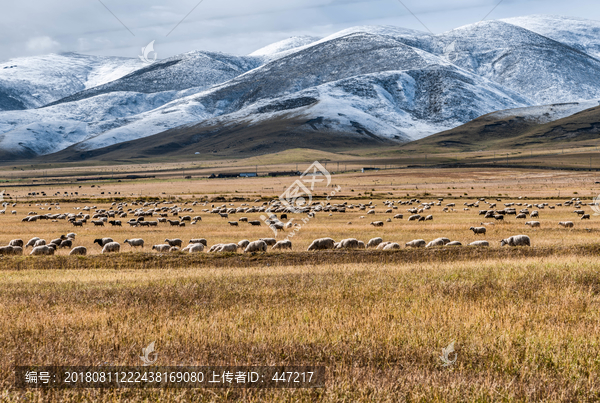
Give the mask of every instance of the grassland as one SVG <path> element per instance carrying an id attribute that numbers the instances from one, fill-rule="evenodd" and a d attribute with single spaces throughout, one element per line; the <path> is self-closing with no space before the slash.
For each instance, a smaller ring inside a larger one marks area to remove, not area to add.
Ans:
<path id="1" fill-rule="evenodd" d="M 514 401 L 592 402 L 600 400 L 600 281 L 599 244 L 600 220 L 579 221 L 570 206 L 540 210 L 541 229 L 531 229 L 512 216 L 488 229 L 487 238 L 493 247 L 431 250 L 305 252 L 311 240 L 322 236 L 367 239 L 377 236 L 402 244 L 415 238 L 431 239 L 443 236 L 466 243 L 479 238 L 467 229 L 483 221 L 475 207 L 465 211 L 463 204 L 481 197 L 515 203 L 562 202 L 576 196 L 589 203 L 600 190 L 593 173 L 510 170 L 428 170 L 416 169 L 333 175 L 333 182 L 343 189 L 330 203 L 377 203 L 375 217 L 358 210 L 318 214 L 293 237 L 294 252 L 247 255 L 196 255 L 131 252 L 127 245 L 119 255 L 98 255 L 100 248 L 91 244 L 94 238 L 108 235 L 120 242 L 129 237 L 143 237 L 148 246 L 168 238 L 207 238 L 210 244 L 273 236 L 268 227 L 230 227 L 225 219 L 200 211 L 214 204 L 257 205 L 279 194 L 291 178 L 268 178 L 220 180 L 150 180 L 131 182 L 102 182 L 99 189 L 89 184 L 34 188 L 47 191 L 48 197 L 27 197 L 28 187 L 10 189 L 11 197 L 18 196 L 17 215 L 0 215 L 0 245 L 11 239 L 38 236 L 49 239 L 73 230 L 65 221 L 21 223 L 20 219 L 30 211 L 48 212 L 54 191 L 78 191 L 82 200 L 64 199 L 58 211 L 71 211 L 86 204 L 107 209 L 113 197 L 130 202 L 140 197 L 170 198 L 179 205 L 199 199 L 208 205 L 193 207 L 202 220 L 195 226 L 146 228 L 78 227 L 76 244 L 88 247 L 91 257 L 68 257 L 65 250 L 52 257 L 0 257 L 0 401 L 330 401 L 417 401 L 421 402 Z M 314 390 L 131 390 L 23 391 L 12 388 L 14 364 L 81 365 L 138 365 L 141 349 L 155 340 L 160 365 L 290 365 L 297 364 L 324 365 L 327 369 L 326 388 Z M 405 205 L 389 214 L 381 202 L 409 198 L 457 203 L 453 211 L 444 214 L 438 206 L 427 212 L 435 216 L 432 222 L 409 224 Z M 532 248 L 499 248 L 499 239 L 522 232 L 532 238 Z M 448 368 L 442 366 L 440 350 L 455 340 L 458 361 Z M 385 219 L 401 212 L 406 216 L 375 229 L 368 222 Z M 556 226 L 559 219 L 576 221 L 572 231 Z M 259 212 L 232 216 L 259 219 Z"/>

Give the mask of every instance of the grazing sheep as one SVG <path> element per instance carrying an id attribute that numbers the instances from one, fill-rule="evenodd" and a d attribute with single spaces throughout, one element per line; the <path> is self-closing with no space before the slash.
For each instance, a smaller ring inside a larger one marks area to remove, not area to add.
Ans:
<path id="1" fill-rule="evenodd" d="M 189 245 L 186 247 L 188 252 L 191 253 L 199 253 L 204 251 L 204 245 L 200 243 L 195 243 L 190 245 Z"/>
<path id="2" fill-rule="evenodd" d="M 462 243 L 458 241 L 453 241 L 448 243 L 444 246 L 462 246 Z"/>
<path id="3" fill-rule="evenodd" d="M 358 242 L 358 246 L 356 246 L 360 249 L 366 249 L 365 243 L 364 242 L 359 240 Z"/>
<path id="4" fill-rule="evenodd" d="M 87 248 L 82 246 L 79 246 L 74 248 L 70 251 L 69 255 L 80 255 L 85 256 L 87 253 Z"/>
<path id="5" fill-rule="evenodd" d="M 584 215 L 585 213 L 585 211 L 583 210 L 576 210 L 572 212 L 578 215 Z"/>
<path id="6" fill-rule="evenodd" d="M 397 243 L 388 243 L 383 249 L 384 251 L 389 250 L 394 250 L 399 249 L 401 248 L 399 244 Z"/>
<path id="7" fill-rule="evenodd" d="M 574 227 L 574 223 L 571 221 L 562 221 L 558 223 L 558 225 L 567 228 L 572 228 Z"/>
<path id="8" fill-rule="evenodd" d="M 31 239 L 30 239 L 26 245 L 25 248 L 29 247 L 31 246 L 32 248 L 39 239 L 40 241 L 40 238 L 39 237 L 35 237 Z"/>
<path id="9" fill-rule="evenodd" d="M 191 244 L 195 244 L 199 243 L 204 245 L 206 248 L 207 244 L 207 240 L 203 238 L 199 238 L 201 239 L 192 239 L 188 242 Z"/>
<path id="10" fill-rule="evenodd" d="M 516 219 L 526 219 L 527 215 L 524 213 L 518 213 L 520 214 L 516 215 Z"/>
<path id="11" fill-rule="evenodd" d="M 63 240 L 67 239 L 66 236 L 62 235 L 60 236 L 62 237 L 52 240 L 50 243 L 54 244 L 58 246 L 60 245 Z"/>
<path id="12" fill-rule="evenodd" d="M 44 239 L 41 239 L 37 240 L 33 246 L 34 248 L 40 246 L 46 245 L 46 241 Z"/>
<path id="13" fill-rule="evenodd" d="M 351 239 L 344 239 L 338 242 L 335 247 L 337 249 L 354 249 L 358 248 L 358 240 L 353 238 L 349 238 Z"/>
<path id="14" fill-rule="evenodd" d="M 126 243 L 127 243 L 132 247 L 144 247 L 144 240 L 140 238 L 136 238 L 137 239 L 127 239 L 123 242 Z"/>
<path id="15" fill-rule="evenodd" d="M 292 250 L 292 244 L 290 240 L 283 240 L 278 242 L 274 245 L 272 247 L 273 250 L 278 250 L 287 249 Z"/>
<path id="16" fill-rule="evenodd" d="M 267 252 L 267 244 L 262 240 L 257 240 L 259 241 L 254 241 L 249 243 L 246 248 L 245 247 L 244 253 L 263 252 Z"/>
<path id="17" fill-rule="evenodd" d="M 111 220 L 107 222 L 113 226 L 122 226 L 122 224 L 120 220 Z"/>
<path id="18" fill-rule="evenodd" d="M 23 247 L 24 243 L 22 239 L 14 239 L 9 242 L 9 246 L 14 246 Z"/>
<path id="19" fill-rule="evenodd" d="M 433 220 L 433 215 L 429 215 L 425 217 L 425 221 L 432 220 Z"/>
<path id="20" fill-rule="evenodd" d="M 383 227 L 384 223 L 381 221 L 377 221 L 375 222 L 371 222 L 370 225 L 372 225 L 376 227 Z"/>
<path id="21" fill-rule="evenodd" d="M 58 248 L 71 248 L 73 243 L 73 240 L 71 239 L 64 239 L 58 246 Z"/>
<path id="22" fill-rule="evenodd" d="M 532 211 L 530 214 L 530 218 L 537 217 L 539 217 L 539 212 L 536 210 Z"/>
<path id="23" fill-rule="evenodd" d="M 376 247 L 383 242 L 383 239 L 379 237 L 369 240 L 366 246 L 367 248 L 371 248 Z"/>
<path id="24" fill-rule="evenodd" d="M 277 240 L 273 238 L 261 238 L 260 240 L 265 242 L 268 246 L 272 246 L 276 244 L 277 242 Z"/>
<path id="25" fill-rule="evenodd" d="M 116 242 L 110 242 L 106 244 L 105 244 L 103 248 L 101 253 L 115 253 L 120 251 L 120 244 Z"/>
<path id="26" fill-rule="evenodd" d="M 171 246 L 172 247 L 174 246 L 181 247 L 183 242 L 182 241 L 181 239 L 177 238 L 175 239 L 165 239 L 164 243 L 165 242 Z"/>
<path id="27" fill-rule="evenodd" d="M 406 247 L 410 247 L 415 248 L 425 247 L 427 243 L 426 242 L 426 241 L 422 239 L 417 239 L 419 240 L 414 240 L 409 242 L 405 244 Z"/>
<path id="28" fill-rule="evenodd" d="M 493 218 L 498 221 L 502 221 L 504 220 L 504 216 L 502 215 L 494 215 Z"/>
<path id="29" fill-rule="evenodd" d="M 524 224 L 530 226 L 533 228 L 539 228 L 540 226 L 540 222 L 538 221 L 529 221 Z"/>
<path id="30" fill-rule="evenodd" d="M 334 247 L 335 241 L 331 238 L 321 238 L 313 241 L 310 245 L 307 250 L 309 251 L 316 250 L 320 250 L 333 249 Z"/>
<path id="31" fill-rule="evenodd" d="M 169 252 L 172 253 L 180 251 L 180 248 L 175 246 L 169 248 Z"/>
<path id="32" fill-rule="evenodd" d="M 385 247 L 386 246 L 392 243 L 393 242 L 386 241 L 388 242 L 383 242 L 379 244 L 376 248 L 376 249 L 381 250 L 383 250 Z"/>
<path id="33" fill-rule="evenodd" d="M 230 243 L 228 244 L 223 244 L 215 251 L 218 252 L 237 252 L 238 246 L 236 243 Z"/>
<path id="34" fill-rule="evenodd" d="M 475 241 L 469 244 L 469 246 L 476 246 L 487 247 L 489 246 L 489 242 L 487 241 L 481 240 L 479 241 Z"/>
<path id="35" fill-rule="evenodd" d="M 426 246 L 426 248 L 428 248 L 438 246 L 446 246 L 444 245 L 450 242 L 450 239 L 446 238 L 438 238 L 429 242 Z"/>
<path id="36" fill-rule="evenodd" d="M 166 244 L 162 244 L 158 245 L 154 245 L 152 248 L 152 250 L 156 250 L 158 252 L 168 252 L 171 247 L 170 245 Z"/>
<path id="37" fill-rule="evenodd" d="M 104 221 L 98 220 L 92 220 L 92 222 L 94 225 L 95 226 L 104 226 Z"/>
<path id="38" fill-rule="evenodd" d="M 95 239 L 93 243 L 97 243 L 98 245 L 102 247 L 109 243 L 113 242 L 113 239 L 111 238 L 103 238 L 99 239 Z"/>
<path id="39" fill-rule="evenodd" d="M 230 221 L 228 222 L 230 226 L 237 226 L 239 225 L 237 221 Z"/>
<path id="40" fill-rule="evenodd" d="M 254 221 L 249 221 L 249 224 L 253 226 L 260 226 L 261 224 L 261 222 L 257 220 L 252 220 Z"/>
<path id="41" fill-rule="evenodd" d="M 23 253 L 23 248 L 19 246 L 12 246 L 12 254 L 15 255 L 22 255 Z"/>
<path id="42" fill-rule="evenodd" d="M 590 218 L 590 214 L 583 214 L 580 219 L 582 220 L 587 219 L 589 220 Z"/>
<path id="43" fill-rule="evenodd" d="M 470 230 L 472 230 L 474 234 L 481 234 L 485 235 L 487 230 L 486 229 L 485 227 L 470 227 Z"/>
<path id="44" fill-rule="evenodd" d="M 0 255 L 12 255 L 13 253 L 13 246 L 9 246 L 11 245 L 7 246 L 0 247 Z"/>
<path id="45" fill-rule="evenodd" d="M 243 249 L 244 249 L 249 245 L 250 241 L 248 240 L 243 240 L 238 242 L 238 248 Z"/>
<path id="46" fill-rule="evenodd" d="M 421 216 L 417 214 L 418 215 L 411 215 L 408 219 L 408 221 L 418 221 L 421 217 Z"/>
<path id="47" fill-rule="evenodd" d="M 403 214 L 397 214 L 392 218 L 397 219 L 403 219 Z"/>
<path id="48" fill-rule="evenodd" d="M 67 236 L 67 238 L 74 239 L 76 238 L 76 234 L 74 233 L 68 233 Z"/>
<path id="49" fill-rule="evenodd" d="M 54 255 L 54 251 L 55 251 L 53 247 L 46 245 L 40 245 L 42 246 L 38 246 L 34 247 L 30 253 L 30 255 L 34 256 L 49 255 Z"/>
<path id="50" fill-rule="evenodd" d="M 509 245 L 510 246 L 531 246 L 531 244 L 530 237 L 526 235 L 516 235 L 510 237 L 506 239 L 501 240 L 501 246 Z"/>

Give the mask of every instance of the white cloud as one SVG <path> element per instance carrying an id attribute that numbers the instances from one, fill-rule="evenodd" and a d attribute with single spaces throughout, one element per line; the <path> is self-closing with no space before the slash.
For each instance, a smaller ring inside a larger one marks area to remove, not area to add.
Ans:
<path id="1" fill-rule="evenodd" d="M 28 50 L 34 53 L 49 53 L 57 51 L 60 47 L 60 43 L 59 43 L 48 36 L 40 36 L 32 38 L 27 41 L 26 46 Z"/>

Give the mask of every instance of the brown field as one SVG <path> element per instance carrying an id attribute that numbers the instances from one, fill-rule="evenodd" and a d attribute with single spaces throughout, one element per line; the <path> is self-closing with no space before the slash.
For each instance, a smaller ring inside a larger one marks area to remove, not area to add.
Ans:
<path id="1" fill-rule="evenodd" d="M 6 188 L 18 207 L 6 207 L 8 214 L 0 215 L 0 246 L 12 239 L 38 236 L 48 240 L 72 231 L 77 233 L 75 245 L 85 245 L 92 257 L 68 257 L 65 250 L 52 257 L 0 256 L 0 401 L 281 401 L 600 401 L 599 256 L 600 217 L 580 221 L 571 206 L 539 210 L 541 229 L 531 229 L 513 216 L 488 228 L 486 236 L 475 236 L 468 228 L 485 221 L 475 207 L 465 212 L 463 204 L 483 197 L 498 203 L 558 203 L 576 197 L 589 204 L 600 191 L 594 172 L 491 169 L 402 169 L 333 175 L 333 185 L 343 188 L 330 202 L 356 204 L 374 201 L 376 215 L 355 209 L 342 213 L 318 213 L 291 238 L 295 251 L 251 255 L 153 254 L 149 248 L 167 238 L 206 238 L 210 244 L 274 236 L 268 227 L 229 226 L 226 219 L 200 210 L 216 205 L 258 205 L 280 194 L 295 178 L 195 179 L 169 178 L 118 182 L 114 181 Z M 140 350 L 155 339 L 161 365 L 325 365 L 328 374 L 324 390 L 134 390 L 23 391 L 12 388 L 14 364 L 43 365 L 139 365 Z M 19 221 L 29 212 L 75 212 L 74 207 L 92 206 L 108 209 L 114 199 L 126 201 L 166 199 L 189 208 L 193 200 L 200 202 L 189 215 L 203 217 L 197 225 L 130 228 L 124 221 L 123 227 L 72 227 L 66 221 L 25 223 Z M 353 237 L 366 241 L 376 236 L 402 244 L 419 237 L 427 241 L 442 236 L 465 243 L 486 238 L 493 247 L 426 250 L 305 252 L 312 239 L 328 236 L 336 240 Z M 407 205 L 385 214 L 384 200 L 436 201 L 441 196 L 445 203 L 457 203 L 453 211 L 444 214 L 437 205 L 425 213 L 434 215 L 434 221 L 408 223 Z M 117 255 L 105 256 L 92 239 L 105 236 L 121 243 L 127 238 L 144 238 L 144 252 L 132 252 L 126 244 Z M 499 239 L 523 233 L 532 238 L 532 248 L 500 248 Z M 452 341 L 456 341 L 457 362 L 446 369 L 438 355 Z M 384 220 L 400 212 L 405 216 L 376 229 L 368 223 Z M 79 197 L 52 197 L 56 191 L 79 192 Z M 261 213 L 230 215 L 231 222 L 242 216 L 258 220 Z M 558 221 L 575 221 L 574 229 L 559 228 Z M 314 201 L 322 201 L 328 189 L 318 189 Z M 44 190 L 48 197 L 26 195 Z M 60 200 L 60 210 L 49 203 Z M 590 205 L 582 208 L 593 215 Z"/>

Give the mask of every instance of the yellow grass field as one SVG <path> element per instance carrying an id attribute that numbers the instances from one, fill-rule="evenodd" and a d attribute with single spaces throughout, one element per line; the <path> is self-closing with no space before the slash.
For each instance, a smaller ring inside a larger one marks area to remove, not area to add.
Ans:
<path id="1" fill-rule="evenodd" d="M 209 245 L 275 236 L 267 226 L 254 227 L 240 221 L 238 228 L 227 224 L 244 216 L 257 221 L 263 213 L 235 214 L 226 219 L 202 210 L 218 206 L 261 205 L 279 195 L 294 177 L 229 179 L 175 178 L 122 182 L 114 181 L 68 185 L 7 188 L 11 203 L 18 197 L 16 208 L 9 204 L 0 216 L 0 246 L 16 238 L 40 237 L 49 240 L 70 232 L 76 232 L 75 246 L 87 246 L 89 257 L 73 257 L 64 249 L 51 256 L 20 256 L 0 256 L 0 401 L 306 401 L 392 402 L 535 401 L 600 401 L 600 283 L 599 244 L 600 219 L 588 204 L 581 207 L 592 219 L 580 221 L 572 206 L 538 209 L 540 218 L 517 220 L 513 214 L 487 227 L 486 235 L 474 235 L 468 228 L 495 221 L 477 214 L 488 205 L 463 209 L 481 197 L 503 208 L 505 203 L 563 203 L 575 196 L 590 204 L 600 189 L 592 172 L 490 170 L 411 170 L 334 174 L 332 184 L 343 189 L 328 203 L 375 204 L 374 216 L 356 208 L 341 212 L 321 212 L 303 224 L 304 215 L 287 214 L 302 225 L 291 239 L 294 251 L 247 255 L 230 253 L 219 255 L 151 252 L 151 246 L 170 238 L 207 238 Z M 326 388 L 290 390 L 190 389 L 136 389 L 22 390 L 14 388 L 14 365 L 140 365 L 140 350 L 155 340 L 160 365 L 324 365 L 327 373 Z M 42 213 L 77 212 L 83 206 L 110 209 L 113 200 L 129 203 L 138 200 L 167 200 L 182 207 L 192 207 L 203 221 L 183 227 L 131 227 L 122 219 L 124 227 L 95 227 L 90 221 L 82 228 L 73 228 L 66 220 L 20 222 L 30 212 Z M 319 237 L 370 239 L 376 236 L 403 245 L 398 251 L 365 250 L 305 252 L 312 240 Z M 433 221 L 409 222 L 406 204 L 386 214 L 385 200 L 407 200 L 417 198 L 422 202 L 445 200 L 425 212 L 434 216 Z M 462 247 L 429 249 L 406 249 L 403 244 L 414 239 L 430 240 L 443 236 L 467 244 L 476 240 L 489 240 L 491 248 Z M 501 248 L 499 240 L 515 234 L 529 234 L 533 247 Z M 102 255 L 94 238 L 110 237 L 122 244 L 120 254 Z M 442 349 L 455 341 L 456 363 L 443 367 Z M 144 238 L 145 250 L 134 251 L 122 242 L 128 238 Z M 313 201 L 322 201 L 331 188 L 316 191 Z M 574 229 L 559 228 L 558 221 L 574 221 Z M 528 220 L 540 221 L 541 229 L 524 226 Z M 448 202 L 456 204 L 448 213 L 441 210 Z M 384 227 L 369 226 L 371 221 L 384 221 Z M 48 197 L 26 195 L 44 190 Z M 290 234 L 289 230 L 277 235 L 278 241 Z M 403 213 L 403 220 L 391 218 Z"/>

